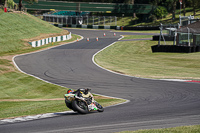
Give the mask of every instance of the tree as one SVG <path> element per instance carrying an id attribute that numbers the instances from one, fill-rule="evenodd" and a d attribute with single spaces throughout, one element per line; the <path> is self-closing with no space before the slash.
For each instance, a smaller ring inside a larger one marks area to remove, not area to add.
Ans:
<path id="1" fill-rule="evenodd" d="M 2 5 L 4 1 L 5 0 L 0 0 L 0 5 Z"/>
<path id="2" fill-rule="evenodd" d="M 193 14 L 195 17 L 197 9 L 200 9 L 200 1 L 198 0 L 188 0 L 188 1 L 190 5 L 191 6 L 192 6 L 193 10 Z"/>
<path id="3" fill-rule="evenodd" d="M 185 0 L 182 1 L 183 9 L 183 11 L 184 17 L 186 13 L 185 8 L 186 4 Z"/>
<path id="4" fill-rule="evenodd" d="M 153 0 L 153 2 L 151 2 L 153 5 L 158 6 L 163 6 L 167 8 L 167 11 L 172 13 L 172 19 L 175 19 L 175 13 L 177 2 L 180 0 Z"/>
<path id="5" fill-rule="evenodd" d="M 154 15 L 159 19 L 165 17 L 166 17 L 166 16 L 168 13 L 166 8 L 162 6 L 159 6 L 154 10 L 153 15 Z"/>
<path id="6" fill-rule="evenodd" d="M 176 19 L 175 18 L 175 14 L 177 3 L 179 0 L 160 0 L 160 3 L 158 3 L 162 5 L 161 6 L 167 7 L 168 12 L 171 12 L 172 14 L 172 20 Z M 157 0 L 157 1 L 158 1 L 159 0 Z"/>
<path id="7" fill-rule="evenodd" d="M 19 11 L 21 11 L 23 5 L 22 4 L 22 0 L 19 0 L 19 5 L 18 5 L 19 7 Z M 31 3 L 38 2 L 38 0 L 23 0 L 26 1 L 28 3 L 33 4 Z"/>
<path id="8" fill-rule="evenodd" d="M 176 4 L 178 0 L 172 0 L 173 8 L 172 16 L 172 20 L 176 19 L 175 18 L 176 5 Z"/>
<path id="9" fill-rule="evenodd" d="M 154 0 L 152 3 L 153 5 L 158 6 L 158 5 L 163 6 L 159 4 L 161 3 L 160 2 L 163 0 Z"/>
<path id="10" fill-rule="evenodd" d="M 135 2 L 135 0 L 132 0 L 131 3 L 133 6 Z M 133 13 L 133 18 L 137 17 L 136 16 L 136 13 Z"/>

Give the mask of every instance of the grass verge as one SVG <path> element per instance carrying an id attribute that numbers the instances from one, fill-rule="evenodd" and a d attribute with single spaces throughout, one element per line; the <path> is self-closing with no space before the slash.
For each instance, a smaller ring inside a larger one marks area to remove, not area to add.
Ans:
<path id="1" fill-rule="evenodd" d="M 119 30 L 121 31 L 117 30 L 112 30 L 117 33 L 118 32 L 127 32 L 140 33 L 153 33 L 151 34 L 156 33 L 160 33 L 160 30 L 146 30 L 148 31 L 140 30 Z"/>
<path id="2" fill-rule="evenodd" d="M 121 40 L 135 39 L 149 38 L 152 38 L 152 35 L 122 35 L 125 37 Z"/>
<path id="3" fill-rule="evenodd" d="M 23 116 L 35 115 L 40 114 L 58 112 L 62 112 L 70 110 L 70 109 L 67 108 L 65 104 L 64 99 L 63 100 L 49 101 L 25 101 L 21 102 L 15 101 L 17 102 L 1 101 L 0 104 L 0 119 L 16 117 Z M 115 104 L 123 102 L 125 102 L 125 100 L 119 99 L 112 99 L 108 98 L 106 99 L 96 99 L 97 103 L 98 102 L 104 107 Z"/>
<path id="4" fill-rule="evenodd" d="M 4 13 L 4 12 L 0 14 L 0 43 L 0 55 L 10 54 L 11 52 L 15 52 L 24 49 L 31 49 L 31 46 L 26 42 L 31 41 L 38 40 L 51 36 L 57 36 L 65 34 L 65 35 L 70 33 L 69 32 L 65 30 L 55 27 L 31 15 L 23 13 L 24 12 L 10 13 Z"/>
<path id="5" fill-rule="evenodd" d="M 142 130 L 132 131 L 128 131 L 116 132 L 119 133 L 199 133 L 200 131 L 200 125 L 196 125 L 192 126 L 184 126 L 171 128 L 157 129 Z"/>
<path id="6" fill-rule="evenodd" d="M 95 56 L 95 61 L 101 66 L 108 69 L 125 74 L 134 76 L 138 77 L 151 78 L 165 78 L 169 79 L 173 78 L 182 79 L 196 79 L 200 80 L 200 76 L 199 78 L 200 72 L 200 65 L 199 63 L 200 53 L 164 53 L 152 53 L 151 50 L 151 46 L 156 44 L 158 42 L 152 41 L 128 41 L 124 42 L 118 42 L 104 50 Z"/>

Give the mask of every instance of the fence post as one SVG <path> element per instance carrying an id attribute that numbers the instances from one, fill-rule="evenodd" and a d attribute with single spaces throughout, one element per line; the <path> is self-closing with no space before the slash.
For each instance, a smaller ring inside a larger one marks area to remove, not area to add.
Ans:
<path id="1" fill-rule="evenodd" d="M 62 14 L 62 19 L 61 22 L 63 26 L 63 21 L 64 17 Z"/>
<path id="2" fill-rule="evenodd" d="M 93 26 L 94 24 L 94 15 L 93 17 Z"/>
<path id="3" fill-rule="evenodd" d="M 111 15 L 110 17 L 110 26 L 111 24 Z"/>
<path id="4" fill-rule="evenodd" d="M 99 15 L 98 17 L 98 26 L 100 21 L 99 19 Z"/>
<path id="5" fill-rule="evenodd" d="M 160 33 L 158 45 L 160 45 L 161 38 L 162 30 L 162 22 L 160 25 Z"/>
<path id="6" fill-rule="evenodd" d="M 173 45 L 175 45 L 177 33 L 175 30 L 174 37 L 174 41 Z"/>
<path id="7" fill-rule="evenodd" d="M 117 17 L 115 15 L 115 26 L 117 26 Z"/>
<path id="8" fill-rule="evenodd" d="M 190 30 L 187 26 L 188 32 L 188 46 L 190 46 L 190 37 L 189 36 Z"/>
<path id="9" fill-rule="evenodd" d="M 104 27 L 105 25 L 105 15 L 104 17 Z"/>
<path id="10" fill-rule="evenodd" d="M 54 25 L 54 14 L 52 17 L 53 23 Z"/>
<path id="11" fill-rule="evenodd" d="M 87 17 L 87 26 L 88 24 L 88 15 Z"/>

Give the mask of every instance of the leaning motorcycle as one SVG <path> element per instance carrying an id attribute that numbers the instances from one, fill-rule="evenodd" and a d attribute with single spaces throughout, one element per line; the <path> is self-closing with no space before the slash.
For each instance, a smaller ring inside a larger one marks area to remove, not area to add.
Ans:
<path id="1" fill-rule="evenodd" d="M 78 94 L 69 93 L 71 94 L 66 94 L 64 95 L 65 99 L 66 106 L 70 109 L 72 109 L 72 110 L 81 114 L 86 114 L 92 111 L 94 111 L 103 112 L 104 110 L 104 109 L 98 102 L 94 101 L 93 103 L 91 98 L 86 98 L 78 96 L 76 95 Z"/>

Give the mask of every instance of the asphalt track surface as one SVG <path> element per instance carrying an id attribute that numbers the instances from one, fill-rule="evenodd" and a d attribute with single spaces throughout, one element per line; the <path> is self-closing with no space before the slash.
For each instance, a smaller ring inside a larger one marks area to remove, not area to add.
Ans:
<path id="1" fill-rule="evenodd" d="M 76 113 L 62 113 L 57 117 L 43 119 L 17 123 L 0 125 L 0 132 L 5 133 L 13 132 L 18 133 L 29 133 L 36 132 L 41 133 L 87 132 L 108 133 L 120 131 L 159 128 L 163 128 L 187 125 L 196 125 L 200 124 L 200 84 L 196 83 L 179 82 L 158 80 L 144 79 L 120 75 L 109 72 L 95 65 L 92 60 L 93 55 L 100 50 L 118 40 L 121 33 L 116 33 L 117 35 L 113 37 L 113 33 L 107 30 L 101 30 L 97 31 L 93 30 L 84 30 L 68 29 L 74 34 L 79 34 L 85 38 L 81 41 L 57 47 L 40 52 L 19 56 L 14 59 L 19 68 L 26 73 L 33 75 L 50 82 L 75 89 L 83 87 L 92 89 L 92 93 L 96 93 L 115 97 L 124 98 L 130 100 L 128 103 L 116 106 L 105 108 L 105 112 L 101 113 L 96 112 L 85 115 L 81 115 Z M 88 36 L 91 41 L 85 41 Z M 95 41 L 97 36 L 100 41 Z M 102 36 L 105 31 L 106 36 Z"/>

